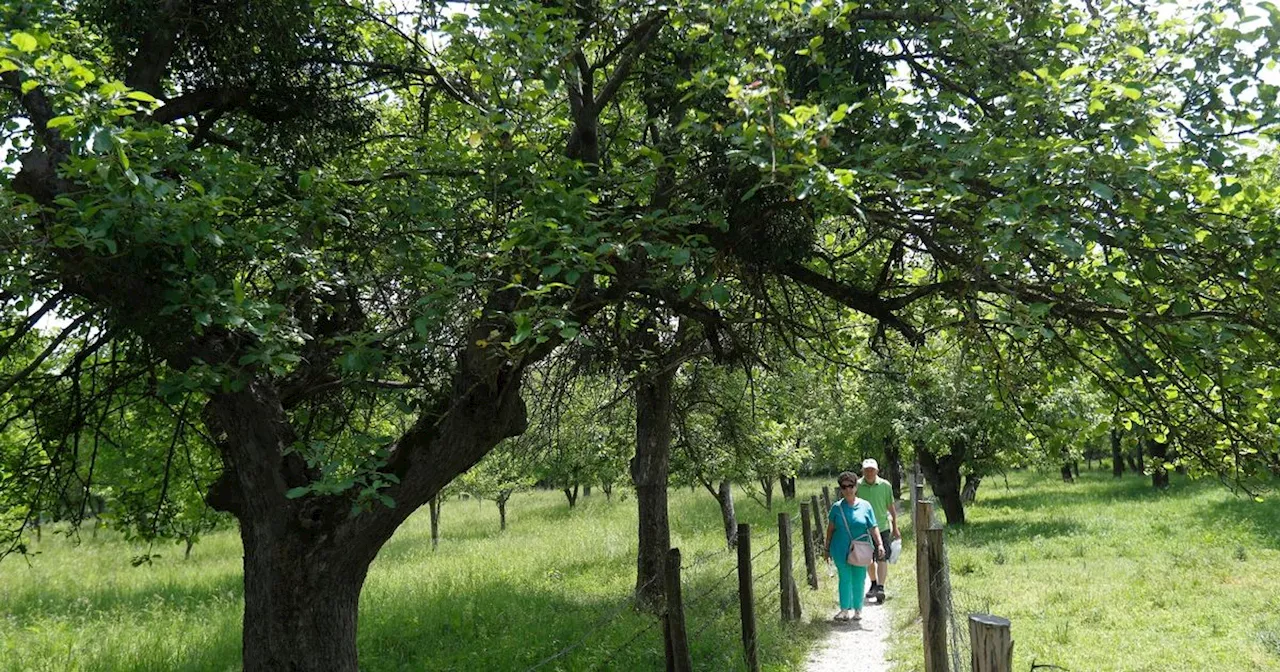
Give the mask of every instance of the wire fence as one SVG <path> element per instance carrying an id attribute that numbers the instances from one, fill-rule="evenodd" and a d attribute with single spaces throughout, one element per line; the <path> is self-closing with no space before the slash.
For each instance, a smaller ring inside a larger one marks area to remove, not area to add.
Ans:
<path id="1" fill-rule="evenodd" d="M 594 635 L 618 619 L 625 610 L 634 604 L 634 595 L 629 595 L 607 612 L 573 642 L 567 646 L 541 660 L 532 666 L 527 668 L 525 672 L 532 672 L 541 668 L 550 663 L 567 655 L 583 645 Z M 634 637 L 619 648 L 624 648 L 653 626 L 651 622 L 649 627 L 644 628 Z M 651 586 L 660 577 L 656 576 L 641 586 L 637 593 Z"/>
<path id="2" fill-rule="evenodd" d="M 730 614 L 737 612 L 729 607 L 742 599 L 737 581 L 733 580 L 739 572 L 736 548 L 724 548 L 696 554 L 681 566 L 681 583 L 702 583 L 693 577 L 696 569 L 711 568 L 706 574 L 713 574 L 714 578 L 696 593 L 683 601 L 684 611 L 692 611 L 720 592 L 713 600 L 713 608 L 692 633 L 695 640 Z M 660 577 L 655 577 L 608 610 L 572 642 L 528 667 L 524 672 L 534 672 L 570 655 L 614 624 L 635 602 L 635 595 L 649 587 Z M 591 666 L 592 670 L 605 669 L 640 639 L 666 621 L 667 612 L 664 605 L 663 610 Z M 754 602 L 756 613 L 776 607 L 782 596 L 781 589 L 767 590 Z M 767 576 L 778 580 L 781 557 L 766 569 L 752 572 L 753 594 Z M 750 560 L 752 568 L 764 555 L 778 551 L 780 540 L 775 539 L 771 544 L 753 553 Z M 793 542 L 798 538 L 803 541 L 799 526 L 793 526 L 790 531 Z M 723 571 L 719 563 L 730 558 L 734 559 L 727 571 Z M 794 572 L 797 553 L 793 544 L 792 567 Z M 738 658 L 746 665 L 745 652 L 740 649 Z M 799 562 L 803 567 L 803 551 Z"/>

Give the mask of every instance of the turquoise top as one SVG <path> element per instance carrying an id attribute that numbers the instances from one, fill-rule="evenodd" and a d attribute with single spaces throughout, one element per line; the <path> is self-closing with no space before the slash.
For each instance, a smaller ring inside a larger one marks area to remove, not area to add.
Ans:
<path id="1" fill-rule="evenodd" d="M 829 522 L 835 527 L 829 551 L 831 558 L 835 561 L 843 563 L 853 540 L 861 540 L 875 544 L 869 530 L 877 527 L 877 519 L 869 502 L 859 498 L 851 507 L 842 499 L 832 506 L 828 516 Z M 851 539 L 845 525 L 853 535 Z M 838 516 L 844 516 L 843 524 Z"/>

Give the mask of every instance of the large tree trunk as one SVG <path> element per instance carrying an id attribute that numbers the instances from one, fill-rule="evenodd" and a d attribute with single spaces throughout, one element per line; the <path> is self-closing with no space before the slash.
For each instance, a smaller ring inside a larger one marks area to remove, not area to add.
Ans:
<path id="1" fill-rule="evenodd" d="M 948 525 L 960 525 L 965 523 L 964 505 L 961 496 L 961 479 L 960 468 L 964 461 L 967 448 L 963 443 L 957 442 L 951 446 L 951 453 L 940 458 L 936 456 L 929 450 L 918 447 L 917 452 L 926 479 L 932 486 L 932 491 L 942 505 Z"/>
<path id="2" fill-rule="evenodd" d="M 1167 459 L 1168 444 L 1158 442 L 1148 437 L 1145 441 L 1153 461 L 1152 476 L 1152 483 L 1153 487 L 1162 489 L 1169 487 L 1169 475 L 1164 465 Z"/>
<path id="3" fill-rule="evenodd" d="M 1139 473 L 1145 473 L 1145 440 L 1140 440 L 1136 442 L 1134 450 L 1137 462 L 1136 467 L 1136 471 Z"/>
<path id="4" fill-rule="evenodd" d="M 612 482 L 602 484 L 601 488 L 604 492 L 606 496 L 606 501 L 611 503 L 611 496 L 613 488 Z"/>
<path id="5" fill-rule="evenodd" d="M 359 597 L 370 561 L 320 539 L 304 540 L 279 528 L 278 521 L 263 529 L 253 524 L 243 524 L 245 606 L 243 636 L 243 665 L 246 672 L 302 671 L 357 672 L 356 634 Z"/>
<path id="6" fill-rule="evenodd" d="M 1110 432 L 1112 459 L 1112 469 L 1114 478 L 1122 478 L 1124 471 L 1124 462 L 1122 454 L 1121 435 L 1119 427 L 1113 425 Z"/>
<path id="7" fill-rule="evenodd" d="M 584 485 L 583 488 L 582 494 L 584 497 L 588 497 L 591 495 L 592 485 Z"/>
<path id="8" fill-rule="evenodd" d="M 463 356 L 452 396 L 440 400 L 442 408 L 427 411 L 392 447 L 384 471 L 398 475 L 399 482 L 382 490 L 396 505 L 375 504 L 371 509 L 353 514 L 350 497 L 306 495 L 290 499 L 288 489 L 306 485 L 318 476 L 297 453 L 285 450 L 297 441 L 274 388 L 252 380 L 241 391 L 214 395 L 205 409 L 205 418 L 222 456 L 224 469 L 205 497 L 212 507 L 234 514 L 239 521 L 244 551 L 244 618 L 242 660 L 244 672 L 357 672 L 356 625 L 358 599 L 368 568 L 382 546 L 409 515 L 433 499 L 454 478 L 475 464 L 502 439 L 522 432 L 528 424 L 524 405 L 519 396 L 521 370 L 504 368 L 497 360 L 471 359 L 490 356 L 477 347 Z M 482 324 L 480 334 L 487 334 L 493 327 Z"/>
<path id="9" fill-rule="evenodd" d="M 725 479 L 720 481 L 717 496 L 721 511 L 724 530 L 728 547 L 735 548 L 737 544 L 737 524 L 734 506 L 731 480 Z"/>
<path id="10" fill-rule="evenodd" d="M 667 493 L 672 423 L 672 388 L 676 366 L 667 366 L 650 376 L 641 378 L 636 385 L 636 453 L 630 463 L 630 471 L 636 490 L 638 509 L 638 539 L 636 591 L 638 601 L 647 608 L 658 608 L 664 595 L 665 555 L 670 546 Z"/>
<path id="11" fill-rule="evenodd" d="M 885 473 L 891 485 L 894 498 L 896 500 L 901 498 L 902 480 L 901 449 L 895 436 L 885 437 L 884 447 Z"/>
<path id="12" fill-rule="evenodd" d="M 1070 462 L 1064 462 L 1061 467 L 1060 471 L 1063 482 L 1072 483 L 1074 479 Z"/>
<path id="13" fill-rule="evenodd" d="M 779 483 L 785 501 L 794 501 L 796 494 L 796 477 L 783 474 L 779 476 Z"/>

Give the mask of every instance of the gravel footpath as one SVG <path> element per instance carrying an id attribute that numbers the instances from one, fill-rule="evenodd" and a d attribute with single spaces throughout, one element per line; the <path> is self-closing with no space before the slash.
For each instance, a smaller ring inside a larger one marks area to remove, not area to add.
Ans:
<path id="1" fill-rule="evenodd" d="M 891 618 L 888 606 L 868 602 L 864 604 L 862 621 L 837 623 L 830 620 L 837 610 L 834 606 L 825 614 L 821 614 L 830 624 L 831 630 L 824 643 L 818 646 L 810 655 L 805 667 L 805 672 L 888 672 L 889 667 L 885 657 Z"/>

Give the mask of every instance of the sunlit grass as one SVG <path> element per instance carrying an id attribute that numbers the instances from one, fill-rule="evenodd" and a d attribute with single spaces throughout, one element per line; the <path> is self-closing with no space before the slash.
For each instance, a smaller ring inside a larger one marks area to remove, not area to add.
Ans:
<path id="1" fill-rule="evenodd" d="M 494 503 L 452 499 L 443 506 L 441 547 L 433 552 L 426 509 L 413 516 L 383 550 L 371 570 L 361 603 L 359 646 L 363 670 L 523 670 L 589 634 L 579 647 L 540 670 L 661 669 L 663 657 L 662 631 L 654 619 L 627 606 L 635 572 L 636 500 L 616 492 L 611 503 L 599 492 L 581 500 L 572 513 L 558 491 L 517 495 L 508 506 L 508 531 L 500 533 Z M 30 562 L 14 557 L 0 563 L 0 670 L 154 670 L 219 671 L 238 669 L 242 595 L 239 539 L 230 529 L 208 536 L 185 561 L 180 546 L 156 549 L 162 556 L 150 566 L 132 567 L 129 559 L 146 551 L 105 532 L 76 544 L 47 533 Z M 700 562 L 684 576 L 688 626 L 695 668 L 702 670 L 742 669 L 734 554 L 725 550 L 717 504 L 705 491 L 671 491 L 672 544 L 681 548 L 686 564 Z M 777 571 L 757 582 L 761 658 L 766 670 L 792 670 L 823 630 L 822 625 L 781 626 L 778 616 Z M 740 518 L 753 524 L 757 551 L 777 541 L 776 512 L 772 513 L 742 495 L 737 501 Z M 796 567 L 806 616 L 827 617 L 832 595 L 803 588 L 803 558 L 796 531 Z M 775 565 L 779 555 L 773 550 L 757 560 L 757 574 Z"/>
<path id="2" fill-rule="evenodd" d="M 1049 474 L 1010 473 L 1008 490 L 999 478 L 985 481 L 965 528 L 947 528 L 946 537 L 958 623 L 966 633 L 968 611 L 989 612 L 1012 620 L 1015 670 L 1030 670 L 1033 663 L 1089 672 L 1243 671 L 1280 670 L 1280 504 L 1272 499 L 1261 504 L 1234 495 L 1217 481 L 1192 482 L 1177 476 L 1168 492 L 1153 491 L 1149 480 L 1131 474 L 1116 482 L 1108 471 L 1083 472 L 1081 482 L 1066 485 Z M 898 672 L 923 669 L 921 638 L 915 607 L 914 553 L 904 556 L 898 589 L 904 599 L 894 602 L 897 630 L 891 650 Z"/>

